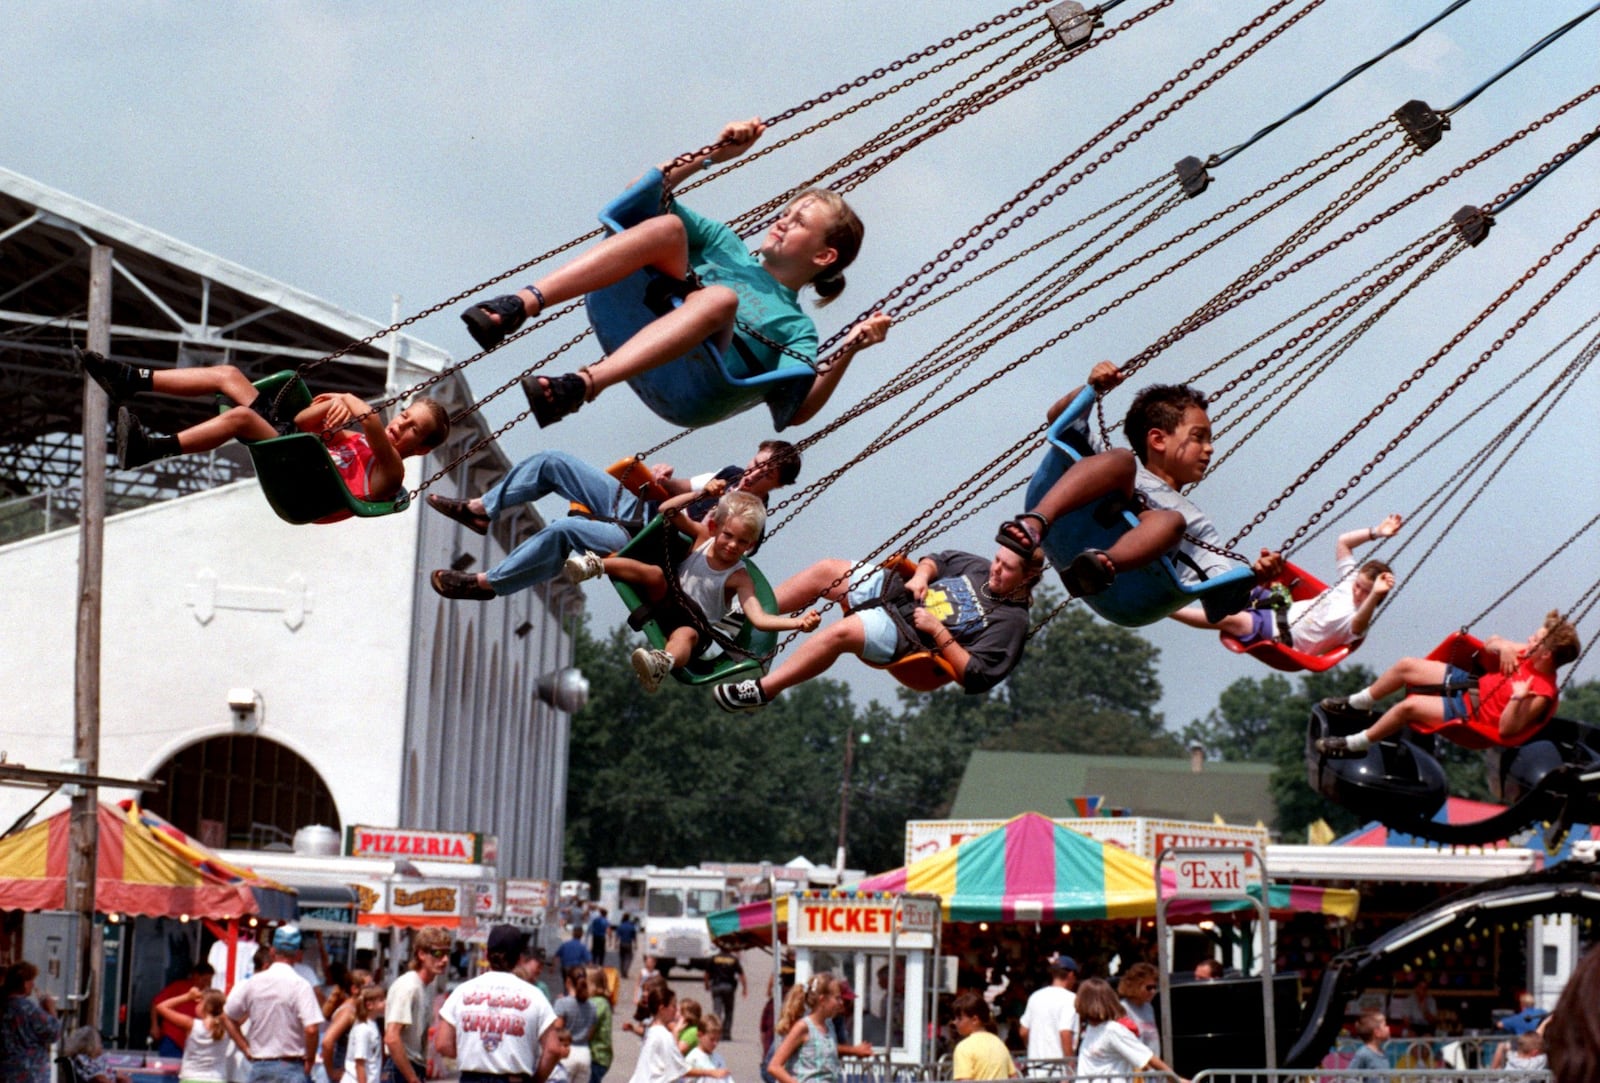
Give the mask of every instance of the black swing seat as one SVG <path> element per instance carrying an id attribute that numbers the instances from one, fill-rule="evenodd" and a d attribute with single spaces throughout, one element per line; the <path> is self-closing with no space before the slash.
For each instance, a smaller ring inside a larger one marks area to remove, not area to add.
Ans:
<path id="1" fill-rule="evenodd" d="M 1438 760 L 1407 734 L 1398 739 L 1374 742 L 1363 755 L 1338 758 L 1317 752 L 1316 740 L 1330 736 L 1348 736 L 1364 730 L 1378 717 L 1375 712 L 1349 709 L 1330 710 L 1319 704 L 1313 707 L 1306 742 L 1308 781 L 1315 791 L 1365 818 L 1378 819 L 1386 823 L 1429 819 L 1448 798 L 1448 781 Z"/>
<path id="2" fill-rule="evenodd" d="M 333 522 L 351 517 L 370 518 L 401 512 L 409 505 L 409 496 L 403 487 L 391 501 L 367 500 L 353 495 L 345 484 L 318 433 L 298 432 L 256 441 L 241 441 L 248 450 L 263 492 L 274 512 L 283 520 L 296 525 Z M 256 389 L 275 403 L 275 412 L 281 417 L 292 417 L 312 404 L 311 392 L 295 371 L 285 370 L 254 382 Z M 219 414 L 233 408 L 235 404 L 219 395 Z"/>
<path id="3" fill-rule="evenodd" d="M 683 666 L 671 670 L 671 676 L 680 683 L 693 686 L 724 683 L 764 675 L 767 658 L 777 650 L 778 633 L 754 628 L 739 611 L 725 614 L 706 614 L 716 629 L 734 642 L 736 650 L 722 650 L 714 644 Z M 617 554 L 660 565 L 665 558 L 669 574 L 689 553 L 690 539 L 668 526 L 659 514 Z M 612 584 L 630 612 L 629 625 L 644 634 L 652 647 L 664 650 L 670 629 L 663 629 L 653 618 L 650 604 L 634 585 L 614 578 Z M 778 614 L 776 598 L 766 579 L 752 561 L 746 559 L 743 564 L 753 583 L 757 600 L 767 613 Z"/>
<path id="4" fill-rule="evenodd" d="M 1577 772 L 1577 778 L 1567 780 L 1568 785 L 1577 784 L 1570 792 L 1582 805 L 1574 811 L 1578 822 L 1592 823 L 1600 820 L 1600 727 L 1556 716 L 1543 727 L 1535 738 L 1518 747 L 1490 747 L 1486 752 L 1486 766 L 1490 791 L 1496 799 L 1511 803 L 1521 801 L 1535 792 L 1555 788 L 1559 774 Z"/>

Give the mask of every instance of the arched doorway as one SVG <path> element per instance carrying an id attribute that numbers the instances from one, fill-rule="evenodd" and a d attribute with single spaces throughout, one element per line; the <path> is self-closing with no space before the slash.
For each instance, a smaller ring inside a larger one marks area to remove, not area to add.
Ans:
<path id="1" fill-rule="evenodd" d="M 145 806 L 208 845 L 236 848 L 264 848 L 275 843 L 289 843 L 298 828 L 316 824 L 343 829 L 333 796 L 315 768 L 301 756 L 279 743 L 253 735 L 225 735 L 202 740 L 181 750 L 164 763 L 153 775 L 166 785 L 146 795 Z"/>

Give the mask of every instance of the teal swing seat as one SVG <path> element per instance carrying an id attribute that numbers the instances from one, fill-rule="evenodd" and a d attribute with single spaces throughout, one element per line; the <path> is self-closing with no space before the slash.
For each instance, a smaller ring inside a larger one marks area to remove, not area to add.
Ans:
<path id="1" fill-rule="evenodd" d="M 1171 557 L 1165 554 L 1158 561 L 1143 568 L 1119 572 L 1111 586 L 1102 593 L 1085 597 L 1081 600 L 1102 618 L 1127 628 L 1148 625 L 1189 604 L 1200 601 L 1212 622 L 1246 607 L 1256 576 L 1246 563 L 1195 585 L 1183 582 Z M 1041 544 L 1051 564 L 1060 571 L 1086 549 L 1109 549 L 1121 535 L 1138 523 L 1137 516 L 1110 497 L 1062 516 L 1047 533 Z M 1090 453 L 1071 426 L 1091 410 L 1097 396 L 1087 385 L 1049 429 L 1047 454 L 1034 473 L 1026 495 L 1027 507 L 1034 507 L 1067 469 Z"/>
<path id="2" fill-rule="evenodd" d="M 683 666 L 671 670 L 671 676 L 680 683 L 696 686 L 724 683 L 765 674 L 766 660 L 777 648 L 778 633 L 758 630 L 739 614 L 730 613 L 715 620 L 714 626 L 736 644 L 738 651 L 724 651 L 714 644 Z M 667 527 L 664 518 L 658 515 L 616 555 L 660 565 L 664 557 L 673 568 L 688 554 L 690 542 L 684 535 Z M 613 579 L 612 584 L 631 615 L 629 625 L 644 633 L 652 648 L 664 649 L 669 633 L 650 617 L 651 604 L 633 584 Z M 776 598 L 767 580 L 752 561 L 745 559 L 744 565 L 753 583 L 757 599 L 766 612 L 778 614 Z M 706 614 L 708 620 L 718 615 Z"/>
<path id="3" fill-rule="evenodd" d="M 298 432 L 256 441 L 240 440 L 247 448 L 263 492 L 274 512 L 283 520 L 296 525 L 333 522 L 352 517 L 371 518 L 405 510 L 410 499 L 403 487 L 393 500 L 375 501 L 355 497 L 348 489 L 317 433 Z M 311 405 L 312 397 L 303 380 L 294 371 L 284 370 L 254 382 L 256 390 L 274 400 L 276 413 L 290 418 Z M 236 407 L 232 402 L 219 396 L 219 414 Z"/>
<path id="4" fill-rule="evenodd" d="M 766 401 L 777 429 L 784 428 L 809 392 L 816 373 L 810 364 L 783 353 L 776 369 L 768 370 L 744 353 L 736 337 L 726 350 L 708 340 L 691 352 L 630 379 L 627 383 L 651 411 L 670 423 L 690 428 L 712 424 Z M 672 281 L 654 270 L 641 270 L 613 285 L 587 294 L 585 301 L 590 322 L 603 349 L 610 354 L 645 326 L 683 301 L 655 284 Z M 659 170 L 652 170 L 604 208 L 598 218 L 610 233 L 617 233 L 660 213 L 663 179 Z"/>

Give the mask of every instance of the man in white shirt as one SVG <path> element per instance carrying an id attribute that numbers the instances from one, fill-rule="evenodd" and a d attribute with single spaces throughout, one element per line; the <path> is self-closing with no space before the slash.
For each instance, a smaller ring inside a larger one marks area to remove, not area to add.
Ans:
<path id="1" fill-rule="evenodd" d="M 249 1083 L 303 1083 L 311 1072 L 316 1058 L 318 1032 L 323 1019 L 313 988 L 292 969 L 292 960 L 301 948 L 301 933 L 295 925 L 283 925 L 273 933 L 271 966 L 234 986 L 225 1003 L 223 1020 L 226 1030 L 250 1063 Z M 247 1021 L 251 1023 L 248 1038 L 240 1026 Z"/>
<path id="2" fill-rule="evenodd" d="M 1026 1057 L 1030 1065 L 1039 1062 L 1060 1062 L 1074 1053 L 1079 1026 L 1074 989 L 1078 978 L 1078 964 L 1071 956 L 1057 954 L 1050 962 L 1051 983 L 1035 991 L 1029 998 L 1019 1024 L 1019 1034 L 1027 1043 Z M 1059 1064 L 1045 1067 L 1046 1074 L 1059 1074 L 1060 1068 Z"/>
<path id="3" fill-rule="evenodd" d="M 435 1050 L 443 1057 L 457 1059 L 461 1083 L 544 1083 L 560 1057 L 545 1054 L 543 1038 L 558 1019 L 544 993 L 512 972 L 526 947 L 527 933 L 512 925 L 496 925 L 487 936 L 486 952 L 490 970 L 458 986 L 444 1002 L 435 1039 Z"/>
<path id="4" fill-rule="evenodd" d="M 431 1022 L 432 984 L 447 968 L 451 939 L 449 931 L 439 926 L 424 926 L 416 932 L 412 946 L 412 968 L 393 982 L 386 997 L 384 1042 L 387 1059 L 386 1076 L 390 1070 L 396 1083 L 421 1083 L 426 1078 L 427 1032 Z"/>

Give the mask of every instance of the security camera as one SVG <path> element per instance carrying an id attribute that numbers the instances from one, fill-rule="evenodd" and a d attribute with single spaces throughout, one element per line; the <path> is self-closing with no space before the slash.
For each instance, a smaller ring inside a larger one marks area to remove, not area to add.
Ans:
<path id="1" fill-rule="evenodd" d="M 227 694 L 228 705 L 235 713 L 244 714 L 254 712 L 257 706 L 258 698 L 255 690 L 247 687 L 231 688 Z"/>

